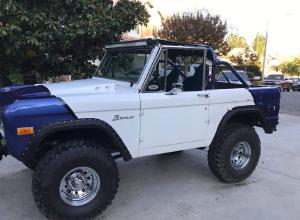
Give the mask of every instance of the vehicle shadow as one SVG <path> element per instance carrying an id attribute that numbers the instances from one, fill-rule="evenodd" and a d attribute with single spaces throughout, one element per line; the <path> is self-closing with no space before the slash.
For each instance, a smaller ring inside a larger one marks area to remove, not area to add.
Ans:
<path id="1" fill-rule="evenodd" d="M 153 210 L 160 210 L 174 215 L 183 217 L 190 213 L 186 213 L 189 208 L 185 206 L 184 201 L 189 199 L 190 193 L 194 193 L 198 200 L 202 192 L 206 190 L 213 191 L 223 185 L 210 172 L 207 165 L 207 152 L 198 150 L 190 150 L 176 153 L 140 158 L 127 162 L 122 161 L 121 159 L 117 161 L 120 171 L 120 186 L 115 199 L 110 207 L 98 219 L 143 219 L 147 216 L 150 217 Z M 0 178 L 0 207 L 1 219 L 41 220 L 45 219 L 40 213 L 34 202 L 31 191 L 32 170 L 24 170 L 7 175 Z M 171 208 L 167 204 L 171 201 L 177 200 L 183 200 L 175 206 Z M 218 196 L 218 191 L 213 195 Z"/>

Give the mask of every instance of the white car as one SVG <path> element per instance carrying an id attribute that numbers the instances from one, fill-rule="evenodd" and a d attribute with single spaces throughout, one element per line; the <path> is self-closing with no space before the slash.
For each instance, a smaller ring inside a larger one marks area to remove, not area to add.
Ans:
<path id="1" fill-rule="evenodd" d="M 231 83 L 236 84 L 241 84 L 240 80 L 231 72 L 233 71 L 221 71 L 219 75 L 218 81 L 223 82 Z M 235 71 L 239 74 L 248 85 L 252 85 L 251 84 L 248 74 L 245 71 L 239 70 Z"/>
<path id="2" fill-rule="evenodd" d="M 243 181 L 253 172 L 259 160 L 261 147 L 259 138 L 253 127 L 258 126 L 263 128 L 267 134 L 275 131 L 278 121 L 280 94 L 277 88 L 250 87 L 243 79 L 228 63 L 218 60 L 212 48 L 202 45 L 196 45 L 148 39 L 139 41 L 125 42 L 107 46 L 105 55 L 94 77 L 90 79 L 51 84 L 5 87 L 0 89 L 1 137 L 0 156 L 12 155 L 33 170 L 32 190 L 34 199 L 38 207 L 45 216 L 52 219 L 89 219 L 101 214 L 114 198 L 118 188 L 120 179 L 116 159 L 122 158 L 126 161 L 141 157 L 193 149 L 201 149 L 208 147 L 208 164 L 213 174 L 222 181 L 229 183 Z M 215 80 L 216 70 L 223 66 L 230 69 L 239 81 L 238 85 Z"/>

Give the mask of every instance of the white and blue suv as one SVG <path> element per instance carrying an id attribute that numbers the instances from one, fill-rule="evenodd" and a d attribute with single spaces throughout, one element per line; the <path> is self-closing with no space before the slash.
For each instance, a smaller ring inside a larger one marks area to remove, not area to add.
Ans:
<path id="1" fill-rule="evenodd" d="M 261 148 L 259 138 L 253 126 L 262 127 L 267 134 L 276 130 L 280 103 L 280 93 L 277 88 L 259 87 L 252 87 L 227 63 L 217 59 L 213 49 L 204 45 L 197 45 L 158 40 L 147 39 L 138 41 L 122 42 L 107 46 L 105 55 L 93 78 L 69 82 L 40 85 L 13 86 L 0 88 L 1 132 L 1 140 L 0 155 L 11 155 L 21 161 L 28 167 L 34 170 L 32 185 L 33 196 L 38 207 L 45 216 L 52 219 L 88 219 L 100 214 L 114 199 L 119 183 L 119 173 L 115 160 L 120 157 L 127 161 L 140 157 L 192 149 L 201 149 L 208 147 L 208 164 L 213 174 L 222 181 L 229 183 L 243 181 L 253 172 L 259 160 Z M 224 75 L 225 81 L 218 81 L 219 75 L 229 71 L 233 73 L 241 83 L 233 83 Z"/>

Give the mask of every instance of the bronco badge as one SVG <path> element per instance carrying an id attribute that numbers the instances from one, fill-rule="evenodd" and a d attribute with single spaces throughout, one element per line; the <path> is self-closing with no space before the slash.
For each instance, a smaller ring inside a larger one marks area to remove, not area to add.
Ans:
<path id="1" fill-rule="evenodd" d="M 132 119 L 135 117 L 133 116 L 126 116 L 114 115 L 114 117 L 112 121 L 122 120 L 127 119 Z"/>

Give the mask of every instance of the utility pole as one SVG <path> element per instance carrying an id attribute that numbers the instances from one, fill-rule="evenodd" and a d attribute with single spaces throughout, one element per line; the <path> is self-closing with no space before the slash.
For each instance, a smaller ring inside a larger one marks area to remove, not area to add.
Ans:
<path id="1" fill-rule="evenodd" d="M 265 45 L 264 52 L 263 63 L 262 78 L 262 80 L 265 76 L 266 63 L 267 55 L 268 38 L 268 24 L 267 27 L 265 41 Z"/>

